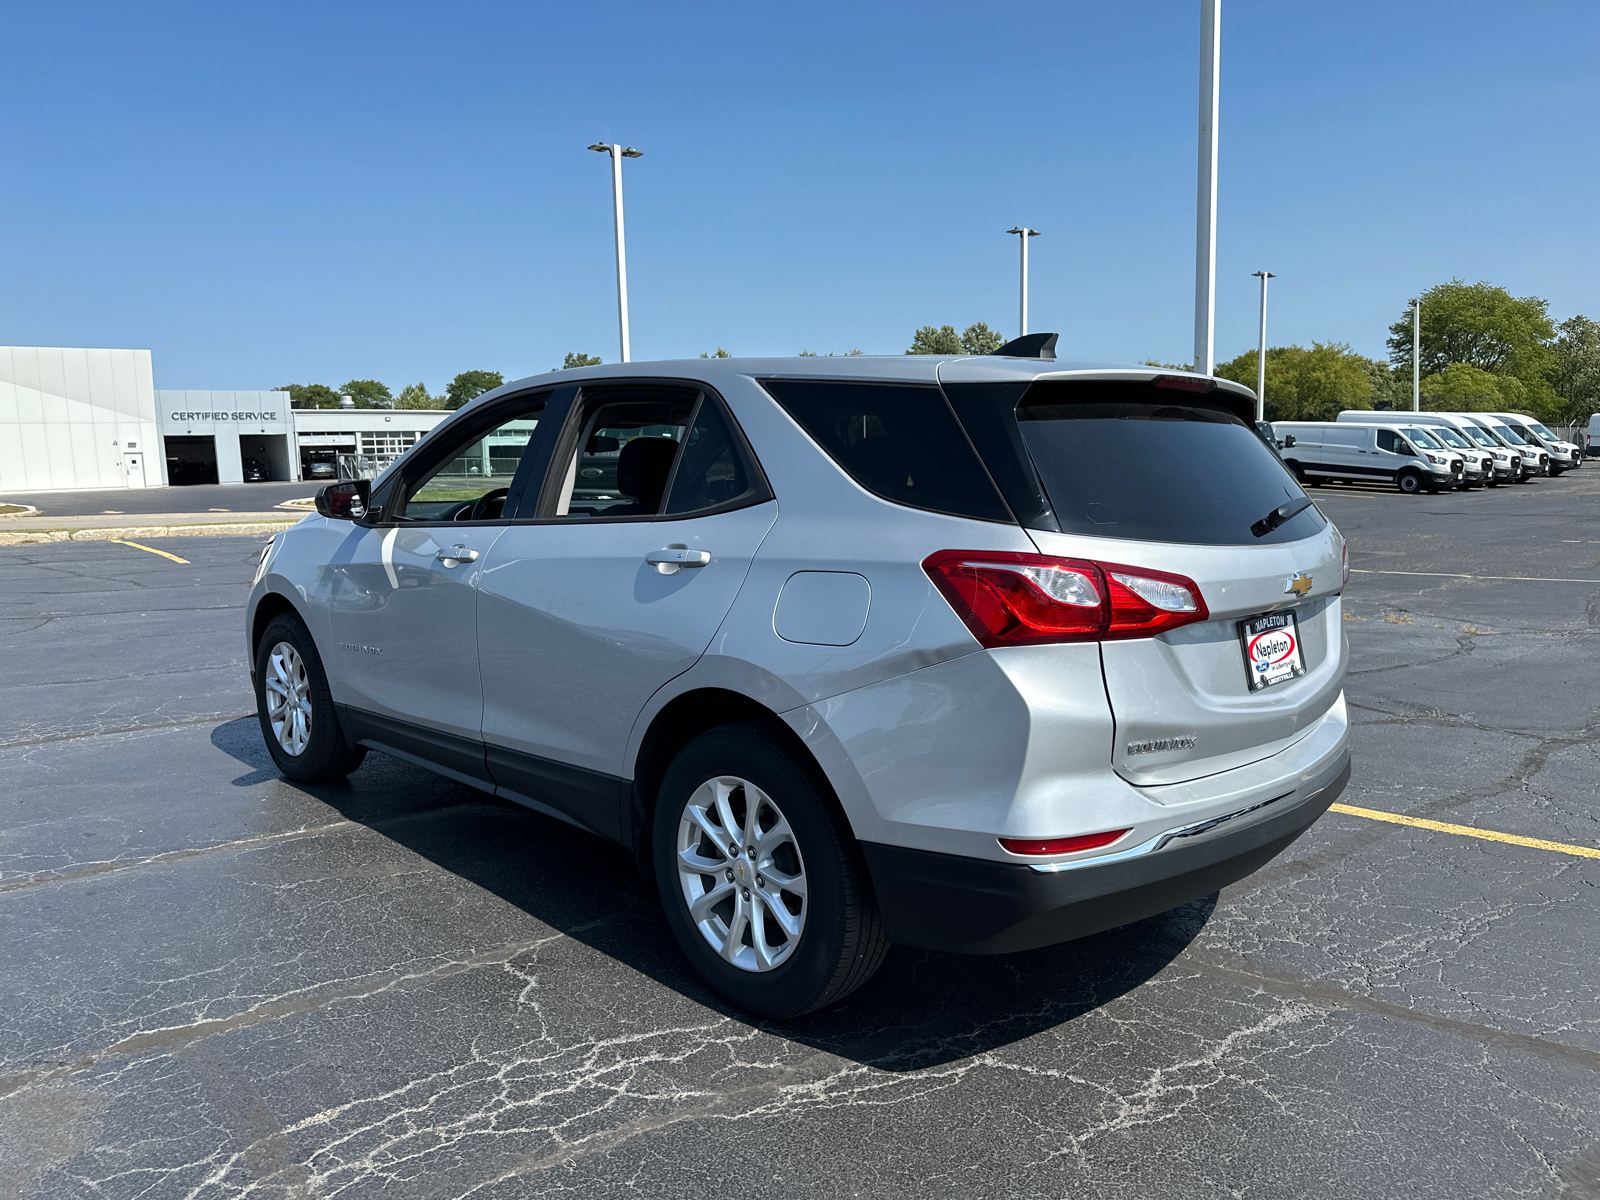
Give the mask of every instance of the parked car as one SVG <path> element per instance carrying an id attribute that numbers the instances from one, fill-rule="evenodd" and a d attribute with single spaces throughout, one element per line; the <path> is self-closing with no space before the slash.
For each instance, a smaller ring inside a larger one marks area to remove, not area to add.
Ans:
<path id="1" fill-rule="evenodd" d="M 1572 443 L 1560 439 L 1536 419 L 1521 414 L 1494 413 L 1486 415 L 1502 420 L 1527 442 L 1544 450 L 1549 456 L 1549 473 L 1553 476 L 1558 476 L 1567 470 L 1581 467 L 1583 455 L 1579 447 Z"/>
<path id="2" fill-rule="evenodd" d="M 1283 457 L 1297 477 L 1314 486 L 1329 480 L 1349 482 L 1392 482 L 1402 492 L 1412 494 L 1425 490 L 1432 492 L 1460 485 L 1465 479 L 1464 459 L 1415 425 L 1357 425 L 1335 422 L 1273 422 L 1274 429 L 1280 438 L 1295 437 L 1297 446 Z"/>
<path id="3" fill-rule="evenodd" d="M 1496 476 L 1494 455 L 1490 450 L 1479 448 L 1451 427 L 1429 422 L 1430 413 L 1412 414 L 1411 418 L 1415 425 L 1442 447 L 1461 456 L 1463 463 L 1463 481 L 1458 485 L 1463 491 L 1478 485 L 1496 486 L 1500 480 Z M 1393 426 L 1397 414 L 1372 410 L 1346 410 L 1338 414 L 1337 421 L 1341 423 Z M 1403 432 L 1409 426 L 1400 426 Z"/>
<path id="4" fill-rule="evenodd" d="M 1428 421 L 1431 427 L 1445 427 L 1453 429 L 1462 437 L 1493 456 L 1497 482 L 1526 482 L 1537 470 L 1537 457 L 1527 448 L 1514 446 L 1480 424 L 1458 414 L 1436 413 L 1416 414 L 1418 419 Z"/>
<path id="5" fill-rule="evenodd" d="M 337 479 L 337 469 L 334 463 L 322 460 L 310 462 L 306 472 L 306 478 L 311 480 L 324 479 Z"/>
<path id="6" fill-rule="evenodd" d="M 989 357 L 707 360 L 582 368 L 508 384 L 465 406 L 377 479 L 321 488 L 317 513 L 271 539 L 255 576 L 244 625 L 264 740 L 281 773 L 300 782 L 342 777 L 372 748 L 522 804 L 631 848 L 654 877 L 671 931 L 694 969 L 729 1001 L 765 1016 L 790 1017 L 836 1001 L 869 978 L 891 943 L 971 953 L 1013 952 L 1069 940 L 1167 910 L 1255 871 L 1296 839 L 1343 789 L 1349 770 L 1340 595 L 1349 575 L 1345 543 L 1252 428 L 1252 394 L 1211 377 L 1056 363 L 1040 334 Z M 463 471 L 488 438 L 504 448 L 513 432 L 524 444 L 511 477 Z M 601 458 L 615 464 L 614 492 L 580 487 Z"/>
<path id="7" fill-rule="evenodd" d="M 255 482 L 266 481 L 270 479 L 270 473 L 267 467 L 257 459 L 253 457 L 245 457 L 242 463 L 242 477 L 245 482 Z"/>

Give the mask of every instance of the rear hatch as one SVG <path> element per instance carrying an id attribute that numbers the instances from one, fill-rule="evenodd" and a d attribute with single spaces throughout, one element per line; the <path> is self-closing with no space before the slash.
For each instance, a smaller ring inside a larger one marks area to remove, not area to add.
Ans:
<path id="1" fill-rule="evenodd" d="M 1305 734 L 1338 700 L 1345 668 L 1340 603 L 1343 541 L 1253 429 L 1251 397 L 1214 389 L 1208 379 L 1159 376 L 1152 380 L 1065 377 L 1020 384 L 946 383 L 948 396 L 1042 554 L 1096 564 L 1109 588 L 1113 578 L 1178 576 L 1191 583 L 1200 603 L 1181 625 L 1150 636 L 1108 637 L 1100 643 L 1105 688 L 1116 720 L 1113 766 L 1129 782 L 1152 787 L 1194 779 L 1269 757 Z"/>

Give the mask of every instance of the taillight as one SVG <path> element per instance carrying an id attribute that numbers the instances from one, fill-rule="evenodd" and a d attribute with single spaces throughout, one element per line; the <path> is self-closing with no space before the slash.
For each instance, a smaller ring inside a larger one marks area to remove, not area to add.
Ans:
<path id="1" fill-rule="evenodd" d="M 1130 832 L 1127 828 L 1118 830 L 1080 836 L 1046 839 L 1032 839 L 998 838 L 1000 844 L 1011 853 L 1022 855 L 1053 855 L 1098 848 L 1108 845 Z"/>
<path id="2" fill-rule="evenodd" d="M 1197 584 L 1184 576 L 1137 567 L 1015 552 L 941 551 L 929 556 L 921 565 L 979 642 L 986 647 L 1146 637 L 1209 617 Z"/>

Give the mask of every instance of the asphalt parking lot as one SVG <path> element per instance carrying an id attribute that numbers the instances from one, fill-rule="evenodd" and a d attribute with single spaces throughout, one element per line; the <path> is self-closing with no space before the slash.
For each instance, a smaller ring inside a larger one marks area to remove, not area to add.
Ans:
<path id="1" fill-rule="evenodd" d="M 1600 1197 L 1600 858 L 1333 811 L 1267 869 L 1214 897 L 1136 925 L 1049 950 L 988 960 L 896 950 L 873 982 L 836 1008 L 792 1024 L 754 1024 L 714 999 L 684 967 L 629 856 L 552 821 L 374 753 L 344 787 L 295 787 L 274 774 L 252 715 L 239 627 L 260 539 L 214 537 L 149 542 L 189 563 L 102 541 L 0 549 L 0 1198 L 635 1195 L 1101 1197 Z M 1488 492 L 1412 497 L 1375 489 L 1325 487 L 1312 493 L 1353 543 L 1345 625 L 1353 651 L 1354 772 L 1344 805 L 1579 848 L 1600 846 L 1600 463 L 1571 476 Z"/>

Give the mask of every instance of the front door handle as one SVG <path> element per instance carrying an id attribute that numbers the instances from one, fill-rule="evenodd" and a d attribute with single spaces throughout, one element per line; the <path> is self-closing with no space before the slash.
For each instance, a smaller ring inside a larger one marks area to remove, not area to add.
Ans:
<path id="1" fill-rule="evenodd" d="M 440 549 L 436 554 L 436 559 L 448 568 L 452 568 L 464 562 L 474 562 L 480 554 L 477 550 L 469 549 L 463 544 L 457 544 L 448 549 Z"/>
<path id="2" fill-rule="evenodd" d="M 663 575 L 673 575 L 685 568 L 699 568 L 710 564 L 712 556 L 709 552 L 701 550 L 691 550 L 682 544 L 672 544 L 667 547 L 647 554 L 644 561 L 653 566 Z"/>

